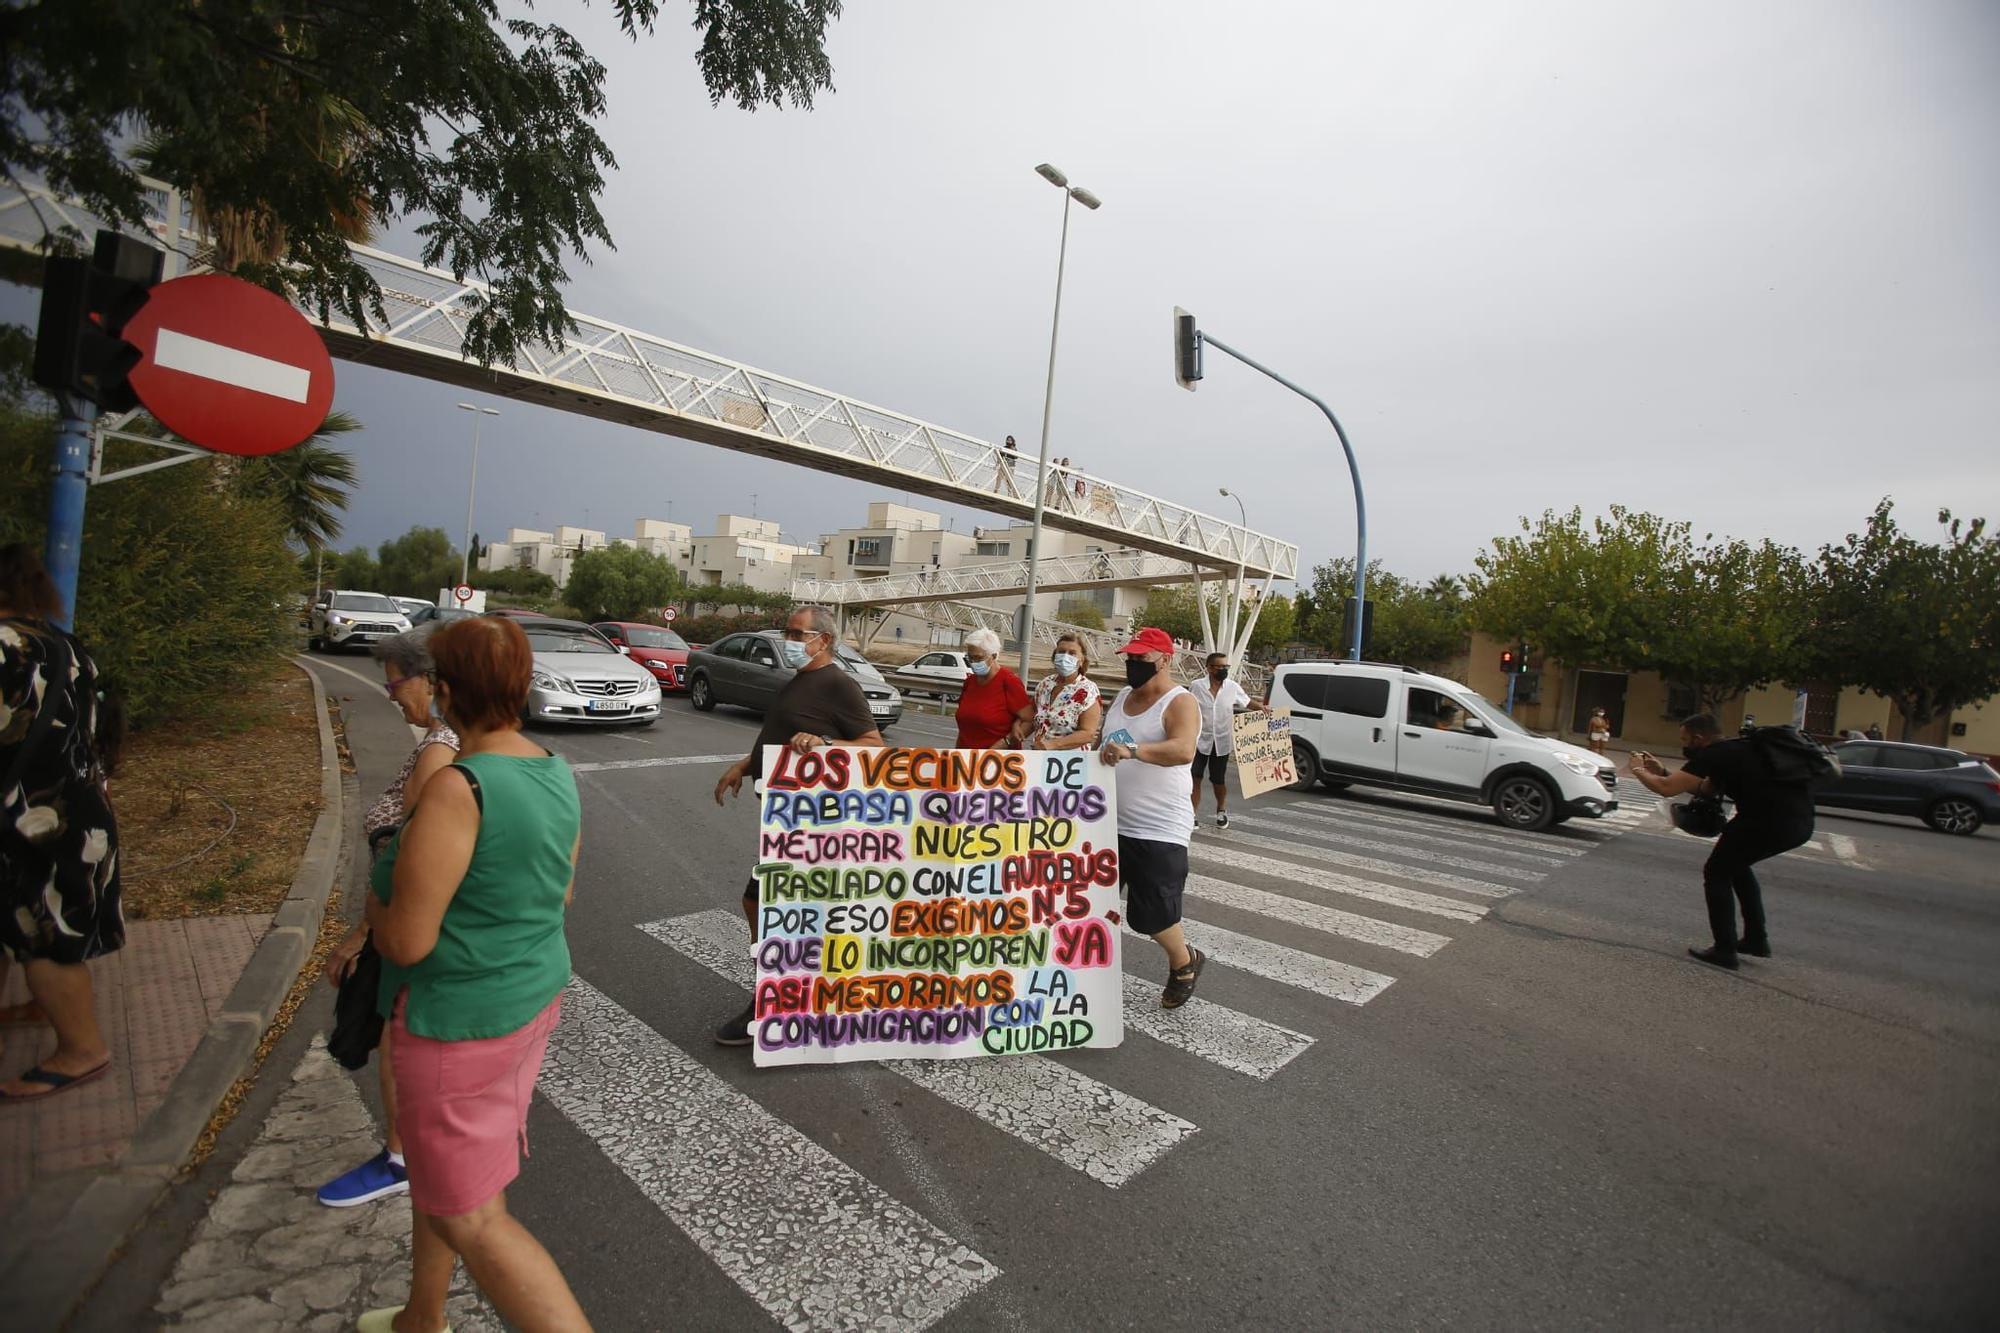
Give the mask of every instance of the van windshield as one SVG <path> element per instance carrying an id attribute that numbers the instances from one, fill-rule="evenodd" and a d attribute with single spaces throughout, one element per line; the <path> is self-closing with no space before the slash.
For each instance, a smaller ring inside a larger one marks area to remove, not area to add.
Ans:
<path id="1" fill-rule="evenodd" d="M 1456 696 L 1459 702 L 1496 729 L 1526 735 L 1533 734 L 1499 708 L 1489 703 L 1481 696 Z"/>

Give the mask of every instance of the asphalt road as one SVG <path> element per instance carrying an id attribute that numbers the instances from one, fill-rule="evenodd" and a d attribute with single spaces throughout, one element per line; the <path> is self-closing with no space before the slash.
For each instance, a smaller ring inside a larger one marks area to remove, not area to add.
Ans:
<path id="1" fill-rule="evenodd" d="M 761 1071 L 708 1036 L 746 997 L 702 952 L 734 909 L 754 843 L 753 805 L 718 810 L 709 793 L 724 764 L 749 746 L 757 719 L 726 708 L 705 716 L 676 701 L 651 730 L 535 733 L 578 765 L 586 838 L 569 939 L 585 998 L 571 1005 L 531 1120 L 532 1157 L 509 1196 L 604 1329 L 925 1323 L 948 1329 L 1090 1327 L 1990 1327 L 2000 1306 L 1993 1186 L 2000 1174 L 2000 837 L 1948 838 L 1907 822 L 1827 817 L 1816 846 L 1769 864 L 1763 876 L 1777 957 L 1725 975 L 1684 957 L 1705 935 L 1697 872 L 1707 846 L 1646 819 L 1515 836 L 1479 811 L 1378 795 L 1278 793 L 1240 806 L 1235 828 L 1198 835 L 1189 937 L 1216 953 L 1187 1028 L 1139 1027 L 1120 1049 L 980 1064 L 972 1085 L 881 1064 Z M 811 1235 L 749 1233 L 731 1221 L 804 1198 L 822 1209 Z M 1150 944 L 1126 937 L 1137 1014 L 1151 1005 L 1163 968 Z M 909 716 L 893 742 L 949 744 L 949 720 Z"/>

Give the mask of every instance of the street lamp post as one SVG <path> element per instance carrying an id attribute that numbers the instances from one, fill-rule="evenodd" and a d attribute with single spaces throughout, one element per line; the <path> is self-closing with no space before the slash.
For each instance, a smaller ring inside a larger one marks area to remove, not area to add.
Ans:
<path id="1" fill-rule="evenodd" d="M 460 402 L 457 408 L 474 413 L 474 429 L 468 497 L 465 543 L 462 559 L 460 585 L 466 585 L 469 581 L 469 564 L 472 552 L 473 520 L 476 492 L 477 469 L 482 421 L 482 416 L 499 416 L 499 410 Z"/>
<path id="2" fill-rule="evenodd" d="M 1063 215 L 1049 359 L 1036 486 L 1036 496 L 1030 542 L 1020 649 L 1020 674 L 1027 679 L 1035 617 L 1039 559 L 1042 552 L 1052 409 L 1053 381 L 1056 362 L 1063 277 L 1066 260 L 1067 229 L 1071 199 L 1093 211 L 1101 206 L 1101 200 L 1088 190 L 1070 185 L 1067 177 L 1051 164 L 1043 163 L 1034 168 L 1038 174 L 1064 192 Z"/>
<path id="3" fill-rule="evenodd" d="M 1245 567 L 1239 538 L 1239 557 L 1233 602 L 1229 605 L 1221 650 L 1230 654 L 1232 667 L 1239 665 L 1235 660 L 1236 619 L 1239 614 L 1244 584 Z M 1239 511 L 1239 528 L 1247 533 L 1247 517 L 1242 498 L 1225 486 L 1219 488 L 1219 495 L 1236 501 Z M 1210 651 L 1215 651 L 1215 645 L 1211 644 Z"/>

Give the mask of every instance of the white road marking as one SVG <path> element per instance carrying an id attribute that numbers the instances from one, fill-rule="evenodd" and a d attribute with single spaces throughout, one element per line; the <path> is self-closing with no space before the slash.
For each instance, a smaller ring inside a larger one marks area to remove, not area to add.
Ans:
<path id="1" fill-rule="evenodd" d="M 1265 1081 L 1316 1041 L 1312 1037 L 1193 996 L 1176 1010 L 1163 1010 L 1158 1002 L 1165 980 L 1151 982 L 1127 972 L 1122 978 L 1125 1028 L 1236 1072 Z M 1165 963 L 1161 954 L 1160 968 L 1164 973 Z"/>
<path id="2" fill-rule="evenodd" d="M 305 403 L 310 395 L 311 373 L 309 369 L 168 329 L 160 328 L 151 361 L 158 366 L 297 403 Z"/>
<path id="3" fill-rule="evenodd" d="M 1860 855 L 1855 841 L 1851 836 L 1828 832 L 1825 836 L 1833 853 L 1840 859 L 1861 868 L 1868 868 L 1868 863 Z"/>
<path id="4" fill-rule="evenodd" d="M 1218 863 L 1231 868 L 1268 875 L 1390 905 L 1466 921 L 1475 920 L 1487 913 L 1487 907 L 1391 884 L 1321 870 L 1294 862 L 1277 860 L 1241 850 L 1230 844 L 1247 842 L 1293 853 L 1316 854 L 1317 849 L 1304 849 L 1272 839 L 1245 835 L 1225 841 L 1207 837 L 1197 838 L 1189 848 L 1192 860 Z M 1495 886 L 1481 886 L 1483 896 L 1507 896 Z"/>
<path id="5" fill-rule="evenodd" d="M 1427 862 L 1473 871 L 1489 871 L 1516 875 L 1530 873 L 1519 867 L 1493 861 L 1473 859 L 1411 846 L 1413 842 L 1429 843 L 1477 852 L 1481 856 L 1509 856 L 1547 866 L 1566 865 L 1566 858 L 1527 850 L 1473 847 L 1442 836 L 1411 833 L 1393 834 L 1400 841 L 1383 841 L 1357 836 L 1357 832 L 1372 832 L 1377 830 L 1361 830 L 1346 832 L 1293 817 L 1240 815 L 1232 817 L 1232 827 L 1241 824 L 1295 836 L 1310 837 L 1317 841 L 1369 850 L 1422 857 Z"/>
<path id="6" fill-rule="evenodd" d="M 1198 1129 L 1195 1125 L 1041 1055 L 1019 1055 L 975 1059 L 883 1061 L 880 1066 L 1113 1189 L 1122 1186 Z M 719 909 L 639 925 L 639 929 L 748 990 L 755 980 L 746 924 L 738 913 Z"/>
<path id="7" fill-rule="evenodd" d="M 1000 1274 L 997 1267 L 876 1186 L 822 1147 L 732 1087 L 581 979 L 571 981 L 538 1087 L 686 1236 L 786 1329 L 924 1329 Z"/>
<path id="8" fill-rule="evenodd" d="M 571 765 L 573 771 L 580 773 L 611 771 L 722 763 L 733 763 L 743 758 L 742 754 L 733 753 L 717 755 L 676 756 L 618 761 L 577 762 Z"/>
<path id="9" fill-rule="evenodd" d="M 1529 849 L 1572 858 L 1586 855 L 1593 847 L 1578 845 L 1574 839 L 1528 840 L 1516 832 L 1502 830 L 1490 821 L 1475 822 L 1461 817 L 1435 818 L 1413 811 L 1392 811 L 1384 807 L 1365 806 L 1350 802 L 1321 804 L 1297 802 L 1270 807 L 1268 812 L 1307 817 L 1342 827 L 1367 826 L 1370 831 L 1437 830 L 1441 835 L 1448 830 L 1451 839 L 1484 850 L 1487 845 Z"/>
<path id="10" fill-rule="evenodd" d="M 1206 953 L 1214 962 L 1350 1004 L 1363 1005 L 1395 982 L 1395 978 L 1195 920 L 1186 933 L 1191 944 Z"/>
<path id="11" fill-rule="evenodd" d="M 1183 890 L 1187 896 L 1253 913 L 1349 939 L 1428 958 L 1451 941 L 1449 937 L 1201 875 L 1190 874 Z"/>

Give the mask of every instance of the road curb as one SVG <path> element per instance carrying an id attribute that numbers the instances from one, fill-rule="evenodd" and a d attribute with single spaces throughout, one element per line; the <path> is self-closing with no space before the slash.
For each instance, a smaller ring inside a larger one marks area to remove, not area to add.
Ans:
<path id="1" fill-rule="evenodd" d="M 319 734 L 322 805 L 288 894 L 231 992 L 160 1103 L 135 1132 L 129 1150 L 115 1166 L 78 1180 L 52 1183 L 62 1197 L 29 1200 L 26 1215 L 38 1221 L 35 1237 L 0 1274 L 0 1286 L 20 1327 L 59 1329 L 103 1276 L 128 1237 L 167 1192 L 223 1098 L 249 1068 L 264 1033 L 311 952 L 338 870 L 345 826 L 340 764 L 323 683 L 299 658 L 292 659 L 311 683 Z"/>

